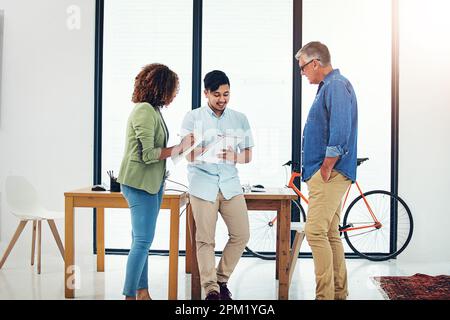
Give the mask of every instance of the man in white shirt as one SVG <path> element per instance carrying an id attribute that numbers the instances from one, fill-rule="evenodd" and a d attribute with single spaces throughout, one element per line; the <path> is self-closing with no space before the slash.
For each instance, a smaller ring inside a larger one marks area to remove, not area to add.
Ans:
<path id="1" fill-rule="evenodd" d="M 215 69 L 206 75 L 204 81 L 205 89 L 204 93 L 208 101 L 208 105 L 191 111 L 185 116 L 182 126 L 182 135 L 194 132 L 200 132 L 205 143 L 188 156 L 189 163 L 188 170 L 190 201 L 197 230 L 196 234 L 197 256 L 201 282 L 206 294 L 206 300 L 231 300 L 231 294 L 227 287 L 228 280 L 239 260 L 249 239 L 249 226 L 247 208 L 237 170 L 236 165 L 250 162 L 252 155 L 253 140 L 248 120 L 244 114 L 227 108 L 230 96 L 230 81 L 224 72 Z M 222 151 L 217 155 L 218 159 L 214 162 L 203 162 L 195 160 L 197 155 L 205 150 L 206 146 L 221 136 L 233 137 L 239 139 L 234 147 L 224 146 Z M 215 234 L 218 211 L 224 220 L 228 230 L 229 238 L 217 268 L 215 266 Z"/>

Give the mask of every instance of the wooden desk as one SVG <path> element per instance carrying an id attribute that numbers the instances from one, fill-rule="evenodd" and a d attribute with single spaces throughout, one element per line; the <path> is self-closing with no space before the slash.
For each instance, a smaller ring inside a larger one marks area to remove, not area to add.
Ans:
<path id="1" fill-rule="evenodd" d="M 274 189 L 266 189 L 266 192 L 248 193 L 244 194 L 248 210 L 269 211 L 277 211 L 277 244 L 276 251 L 277 255 L 276 262 L 276 276 L 279 280 L 278 296 L 280 300 L 287 300 L 289 291 L 289 282 L 291 265 L 290 252 L 290 232 L 291 210 L 291 200 L 299 198 L 292 189 L 284 188 Z M 186 238 L 186 273 L 191 273 L 191 295 L 192 299 L 201 299 L 201 287 L 196 255 L 196 242 L 190 240 L 195 238 L 195 225 L 190 204 L 187 209 Z M 254 213 L 249 212 L 249 214 L 258 214 Z"/>
<path id="2" fill-rule="evenodd" d="M 96 218 L 97 268 L 97 272 L 104 272 L 104 266 L 105 249 L 104 238 L 104 208 L 128 208 L 128 204 L 126 200 L 120 192 L 99 192 L 91 191 L 89 187 L 64 193 L 65 197 L 65 298 L 74 298 L 75 290 L 72 286 L 75 282 L 74 265 L 75 267 L 74 226 L 74 208 L 79 207 L 97 208 Z M 171 193 L 169 192 L 163 195 L 162 209 L 170 209 L 171 216 L 170 221 L 169 275 L 169 281 L 168 300 L 177 300 L 177 293 L 179 241 L 179 224 L 180 208 L 188 203 L 188 198 L 187 193 Z"/>

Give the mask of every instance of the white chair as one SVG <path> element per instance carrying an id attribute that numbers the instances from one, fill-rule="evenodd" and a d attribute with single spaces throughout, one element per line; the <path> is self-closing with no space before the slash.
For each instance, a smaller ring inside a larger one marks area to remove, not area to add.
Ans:
<path id="1" fill-rule="evenodd" d="M 20 220 L 19 224 L 0 262 L 0 269 L 1 269 L 15 244 L 26 225 L 31 220 L 33 224 L 31 258 L 31 265 L 34 265 L 36 236 L 36 225 L 37 227 L 37 273 L 41 274 L 41 221 L 46 220 L 56 241 L 58 248 L 64 260 L 64 248 L 56 227 L 54 220 L 64 218 L 64 213 L 51 211 L 46 209 L 39 204 L 37 193 L 35 189 L 24 177 L 18 176 L 8 176 L 5 184 L 7 204 L 11 213 L 18 217 Z"/>

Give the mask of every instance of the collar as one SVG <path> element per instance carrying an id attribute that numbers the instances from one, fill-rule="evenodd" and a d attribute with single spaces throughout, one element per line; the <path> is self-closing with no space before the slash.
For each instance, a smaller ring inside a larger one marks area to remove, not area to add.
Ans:
<path id="1" fill-rule="evenodd" d="M 213 117 L 218 119 L 222 119 L 225 115 L 227 112 L 228 107 L 225 108 L 221 116 L 219 117 L 217 117 L 213 110 L 212 110 L 208 104 L 207 104 L 205 108 L 206 108 L 207 112 Z"/>
<path id="2" fill-rule="evenodd" d="M 332 77 L 336 75 L 340 75 L 340 73 L 339 69 L 334 69 L 329 73 L 328 73 L 325 77 L 319 84 L 318 89 L 316 93 L 317 96 L 319 92 L 320 92 L 320 90 L 325 83 L 330 81 Z"/>
<path id="3" fill-rule="evenodd" d="M 323 82 L 327 82 L 331 78 L 336 75 L 340 75 L 340 70 L 338 69 L 333 69 L 331 72 L 326 75 L 323 81 Z"/>

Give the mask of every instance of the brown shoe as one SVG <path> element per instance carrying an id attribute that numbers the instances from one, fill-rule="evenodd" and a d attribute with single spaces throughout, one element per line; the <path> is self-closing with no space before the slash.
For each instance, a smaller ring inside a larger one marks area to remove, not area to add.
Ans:
<path id="1" fill-rule="evenodd" d="M 152 300 L 152 299 L 149 293 L 148 289 L 139 289 L 138 291 L 137 289 L 136 300 Z"/>
<path id="2" fill-rule="evenodd" d="M 214 290 L 213 290 L 209 292 L 208 293 L 205 299 L 206 300 L 220 300 L 220 296 L 219 292 L 218 292 Z"/>
<path id="3" fill-rule="evenodd" d="M 225 282 L 218 282 L 220 289 L 220 300 L 233 300 L 231 297 L 232 295 L 228 288 L 227 287 L 227 283 Z"/>

